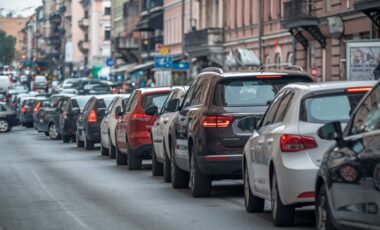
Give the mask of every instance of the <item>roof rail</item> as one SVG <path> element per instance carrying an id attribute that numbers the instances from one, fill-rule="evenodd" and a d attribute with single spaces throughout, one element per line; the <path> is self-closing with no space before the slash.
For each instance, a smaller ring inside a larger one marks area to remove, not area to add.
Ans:
<path id="1" fill-rule="evenodd" d="M 207 67 L 203 69 L 202 68 L 201 73 L 208 72 L 215 72 L 221 74 L 223 74 L 223 70 L 221 68 L 215 67 Z"/>
<path id="2" fill-rule="evenodd" d="M 257 70 L 262 72 L 263 71 L 266 69 L 281 69 L 290 70 L 294 70 L 302 72 L 305 72 L 303 68 L 302 67 L 298 65 L 294 65 L 287 63 L 278 63 L 276 64 L 269 64 L 261 65 Z"/>

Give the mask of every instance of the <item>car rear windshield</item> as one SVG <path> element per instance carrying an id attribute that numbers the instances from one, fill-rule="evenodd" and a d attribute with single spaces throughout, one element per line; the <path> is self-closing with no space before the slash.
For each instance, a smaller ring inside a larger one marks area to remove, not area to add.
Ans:
<path id="1" fill-rule="evenodd" d="M 103 97 L 105 98 L 98 99 L 97 102 L 97 107 L 100 108 L 108 108 L 114 97 Z"/>
<path id="2" fill-rule="evenodd" d="M 86 97 L 87 98 L 78 98 L 74 100 L 73 100 L 72 104 L 73 102 L 73 107 L 79 107 L 81 111 L 82 109 L 83 111 L 83 109 L 88 101 L 90 99 Z"/>
<path id="3" fill-rule="evenodd" d="M 301 106 L 300 115 L 300 120 L 311 123 L 327 123 L 333 121 L 338 121 L 346 123 L 350 118 L 351 114 L 364 95 L 363 93 L 347 94 L 344 93 L 340 94 L 335 94 L 323 95 L 315 96 L 304 99 Z"/>
<path id="4" fill-rule="evenodd" d="M 148 95 L 144 96 L 143 100 L 142 101 L 142 105 L 143 109 L 149 108 L 150 107 L 155 106 L 159 109 L 157 110 L 160 111 L 166 100 L 169 95 L 169 93 L 165 93 L 163 94 L 156 94 Z"/>
<path id="5" fill-rule="evenodd" d="M 277 93 L 281 88 L 290 83 L 301 82 L 309 82 L 312 80 L 307 77 L 289 76 L 276 78 L 258 79 L 254 77 L 250 78 L 246 77 L 244 78 L 240 78 L 226 79 L 219 82 L 216 88 L 214 96 L 214 104 L 218 106 L 229 107 L 237 107 L 260 106 L 265 106 L 269 104 L 274 98 Z"/>
<path id="6" fill-rule="evenodd" d="M 47 79 L 43 76 L 36 76 L 35 79 L 36 82 L 45 82 L 46 80 Z"/>

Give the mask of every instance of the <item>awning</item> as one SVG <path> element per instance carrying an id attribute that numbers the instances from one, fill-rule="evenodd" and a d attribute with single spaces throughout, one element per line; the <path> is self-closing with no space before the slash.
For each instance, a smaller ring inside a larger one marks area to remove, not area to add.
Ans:
<path id="1" fill-rule="evenodd" d="M 130 64 L 121 66 L 118 68 L 113 69 L 112 68 L 111 73 L 124 72 L 122 71 L 129 72 L 133 71 L 133 69 L 136 65 L 136 63 L 134 63 Z"/>
<path id="2" fill-rule="evenodd" d="M 154 61 L 150 61 L 146 62 L 142 64 L 137 65 L 134 67 L 132 71 L 134 72 L 135 71 L 143 70 L 151 68 L 154 66 Z"/>

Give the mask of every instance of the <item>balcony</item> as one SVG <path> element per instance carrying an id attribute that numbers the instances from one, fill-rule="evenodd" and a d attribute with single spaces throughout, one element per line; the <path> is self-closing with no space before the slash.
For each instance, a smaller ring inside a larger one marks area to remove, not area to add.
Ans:
<path id="1" fill-rule="evenodd" d="M 313 3 L 312 1 L 304 0 L 292 0 L 284 3 L 285 15 L 284 24 L 284 28 L 291 29 L 291 28 L 295 28 L 303 26 L 318 26 L 319 22 L 316 16 L 314 15 L 312 7 L 313 7 Z"/>
<path id="2" fill-rule="evenodd" d="M 199 56 L 206 56 L 214 52 L 219 52 L 224 48 L 222 47 L 223 41 L 223 28 L 207 28 L 209 29 L 198 30 L 190 32 L 185 34 L 184 47 L 184 51 L 196 57 Z"/>
<path id="3" fill-rule="evenodd" d="M 157 10 L 162 8 L 163 6 L 163 0 L 143 0 L 142 3 L 142 12 L 147 11 L 153 11 L 157 9 Z"/>
<path id="4" fill-rule="evenodd" d="M 158 37 L 153 37 L 145 39 L 142 39 L 141 44 L 141 51 L 144 52 L 151 53 L 156 51 L 156 45 L 161 44 L 163 44 L 163 36 L 156 36 Z"/>
<path id="5" fill-rule="evenodd" d="M 115 45 L 116 49 L 137 49 L 139 48 L 137 39 L 135 38 L 117 37 L 115 40 Z"/>
<path id="6" fill-rule="evenodd" d="M 355 10 L 360 11 L 361 11 L 370 18 L 375 25 L 380 29 L 380 1 L 378 0 L 356 0 L 356 1 L 354 5 Z"/>
<path id="7" fill-rule="evenodd" d="M 84 17 L 85 18 L 80 19 L 78 22 L 78 26 L 84 31 L 86 31 L 88 29 L 89 25 L 89 19 Z"/>
<path id="8" fill-rule="evenodd" d="M 126 62 L 130 63 L 139 62 L 139 58 L 140 56 L 138 39 L 137 38 L 129 37 L 118 36 L 118 37 L 114 39 L 115 48 L 117 52 Z"/>
<path id="9" fill-rule="evenodd" d="M 60 45 L 62 40 L 61 38 L 62 37 L 58 35 L 54 35 L 50 37 L 50 44 L 54 46 L 58 46 Z"/>
<path id="10" fill-rule="evenodd" d="M 78 47 L 82 53 L 87 54 L 89 50 L 89 42 L 84 40 L 80 40 L 78 43 Z"/>
<path id="11" fill-rule="evenodd" d="M 49 19 L 51 23 L 56 25 L 61 23 L 61 15 L 58 13 L 54 13 L 50 15 L 49 18 Z"/>

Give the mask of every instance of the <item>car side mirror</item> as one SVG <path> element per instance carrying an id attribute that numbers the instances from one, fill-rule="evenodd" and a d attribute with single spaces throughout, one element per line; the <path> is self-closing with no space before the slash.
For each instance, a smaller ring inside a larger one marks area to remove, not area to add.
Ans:
<path id="1" fill-rule="evenodd" d="M 336 122 L 330 122 L 319 128 L 317 133 L 320 138 L 326 140 L 335 140 L 340 148 L 341 147 L 343 146 L 343 134 L 341 126 L 341 123 L 338 121 L 334 121 Z"/>
<path id="2" fill-rule="evenodd" d="M 106 108 L 98 108 L 97 111 L 97 115 L 104 116 L 106 111 Z"/>
<path id="3" fill-rule="evenodd" d="M 255 117 L 250 117 L 243 119 L 240 122 L 239 120 L 238 126 L 241 130 L 248 131 L 253 133 L 258 127 L 260 123 L 260 119 Z"/>
<path id="4" fill-rule="evenodd" d="M 178 111 L 180 102 L 179 99 L 173 99 L 171 100 L 166 104 L 164 109 L 166 110 L 164 111 L 170 112 L 174 112 Z"/>
<path id="5" fill-rule="evenodd" d="M 152 106 L 150 107 L 149 107 L 144 110 L 145 114 L 152 116 L 157 116 L 158 114 L 158 110 L 157 106 Z"/>

